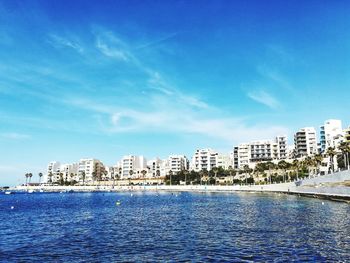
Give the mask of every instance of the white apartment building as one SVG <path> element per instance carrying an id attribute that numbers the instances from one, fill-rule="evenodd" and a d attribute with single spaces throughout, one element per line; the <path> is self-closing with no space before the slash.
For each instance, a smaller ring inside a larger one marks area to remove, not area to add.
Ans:
<path id="1" fill-rule="evenodd" d="M 191 169 L 198 172 L 202 170 L 206 170 L 209 171 L 213 168 L 216 167 L 218 152 L 215 151 L 211 149 L 199 149 L 201 150 L 197 150 L 192 158 Z"/>
<path id="2" fill-rule="evenodd" d="M 287 136 L 283 135 L 284 136 L 277 136 L 275 139 L 275 141 L 278 147 L 278 159 L 280 160 L 287 159 L 288 157 L 288 151 Z"/>
<path id="3" fill-rule="evenodd" d="M 77 175 L 78 175 L 78 163 L 66 164 L 61 164 L 57 161 L 53 161 L 48 164 L 47 172 L 45 180 L 48 183 L 51 179 L 51 183 L 56 183 L 60 181 L 62 177 L 62 179 L 69 182 L 74 180 L 78 181 L 79 179 Z"/>
<path id="4" fill-rule="evenodd" d="M 148 172 L 147 177 L 152 178 L 165 177 L 166 174 L 165 165 L 166 160 L 162 160 L 158 158 L 157 158 L 147 161 Z"/>
<path id="5" fill-rule="evenodd" d="M 54 183 L 55 178 L 58 173 L 59 176 L 60 170 L 60 166 L 61 166 L 60 162 L 56 161 L 52 161 L 48 164 L 47 169 L 47 171 L 46 176 L 44 180 L 45 182 L 50 183 L 50 179 L 52 183 L 53 181 Z"/>
<path id="6" fill-rule="evenodd" d="M 246 143 L 243 143 L 238 146 L 234 147 L 233 154 L 234 152 L 234 168 L 237 169 L 243 168 L 243 166 L 248 165 L 249 165 L 250 161 L 250 145 Z"/>
<path id="7" fill-rule="evenodd" d="M 118 166 L 121 167 L 121 179 L 136 178 L 140 178 L 144 175 L 140 172 L 144 170 L 148 171 L 146 158 L 143 156 L 128 155 L 126 156 L 125 156 L 119 161 Z"/>
<path id="8" fill-rule="evenodd" d="M 287 159 L 287 136 L 278 136 L 273 140 L 266 140 L 252 141 L 254 142 L 240 144 L 239 146 L 234 147 L 233 154 L 233 167 L 236 169 L 240 169 L 247 165 L 253 167 L 255 162 L 271 161 L 276 160 Z"/>
<path id="9" fill-rule="evenodd" d="M 301 129 L 294 135 L 295 153 L 295 157 L 301 157 L 316 154 L 317 152 L 317 146 L 316 131 L 314 127 L 306 127 Z"/>
<path id="10" fill-rule="evenodd" d="M 82 182 L 83 181 L 83 177 L 85 174 L 85 178 L 84 181 L 87 182 L 92 182 L 102 178 L 105 172 L 105 168 L 102 162 L 96 159 L 90 158 L 86 159 L 80 159 L 79 163 L 78 170 L 79 181 Z"/>
<path id="11" fill-rule="evenodd" d="M 216 167 L 221 167 L 225 169 L 228 169 L 230 166 L 233 167 L 233 159 L 229 156 L 231 155 L 219 154 L 218 153 L 216 160 Z"/>
<path id="12" fill-rule="evenodd" d="M 61 174 L 62 172 L 64 181 L 69 181 L 67 182 L 74 181 L 74 180 L 78 182 L 79 180 L 78 174 L 78 170 L 79 164 L 77 163 L 73 163 L 71 164 L 64 164 L 60 166 L 60 172 Z M 58 181 L 61 178 L 57 178 Z"/>
<path id="13" fill-rule="evenodd" d="M 189 161 L 185 155 L 170 155 L 166 161 L 166 172 L 168 175 L 169 171 L 172 171 L 173 173 L 177 173 L 183 170 L 189 170 Z"/>
<path id="14" fill-rule="evenodd" d="M 343 139 L 344 133 L 342 128 L 342 124 L 341 120 L 331 119 L 324 121 L 324 125 L 320 126 L 320 149 L 321 153 L 325 152 L 329 147 L 334 147 L 336 148 Z"/>

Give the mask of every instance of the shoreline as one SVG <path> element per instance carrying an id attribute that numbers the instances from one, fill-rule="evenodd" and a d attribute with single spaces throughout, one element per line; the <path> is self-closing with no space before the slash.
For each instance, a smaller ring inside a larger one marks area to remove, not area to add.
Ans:
<path id="1" fill-rule="evenodd" d="M 27 186 L 20 186 L 12 187 L 2 191 L 25 192 L 129 192 L 146 191 L 155 192 L 159 191 L 174 192 L 216 192 L 220 193 L 241 192 L 250 192 L 275 193 L 297 195 L 306 197 L 319 198 L 337 201 L 350 202 L 350 171 L 347 170 L 336 173 L 308 178 L 292 182 L 271 184 L 251 185 L 129 185 L 131 186 L 123 185 L 119 186 L 105 185 L 92 185 L 60 186 L 47 185 Z"/>

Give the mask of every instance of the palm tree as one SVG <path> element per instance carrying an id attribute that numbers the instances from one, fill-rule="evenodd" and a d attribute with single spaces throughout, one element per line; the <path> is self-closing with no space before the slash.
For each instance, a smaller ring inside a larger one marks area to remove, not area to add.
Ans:
<path id="1" fill-rule="evenodd" d="M 169 173 L 170 185 L 172 185 L 172 177 L 173 173 L 172 170 L 169 170 L 168 175 Z"/>
<path id="2" fill-rule="evenodd" d="M 29 173 L 26 173 L 25 175 L 26 181 L 25 185 L 28 185 L 28 181 Z"/>
<path id="3" fill-rule="evenodd" d="M 44 175 L 40 172 L 38 175 L 39 177 L 39 184 L 40 186 L 42 176 Z"/>
<path id="4" fill-rule="evenodd" d="M 48 176 L 49 180 L 49 183 L 52 183 L 52 176 L 53 176 L 52 172 L 49 172 Z"/>
<path id="5" fill-rule="evenodd" d="M 33 175 L 32 173 L 29 173 L 28 177 L 29 175 L 29 185 L 31 183 L 31 179 Z"/>
<path id="6" fill-rule="evenodd" d="M 266 163 L 266 165 L 269 171 L 269 179 L 271 185 L 272 182 L 271 169 L 275 169 L 275 164 L 272 162 L 270 161 Z"/>
<path id="7" fill-rule="evenodd" d="M 250 173 L 252 170 L 248 165 L 244 165 L 243 168 L 245 175 L 245 182 L 247 185 L 247 172 L 249 175 L 250 178 Z"/>
<path id="8" fill-rule="evenodd" d="M 296 176 L 297 178 L 295 179 L 299 180 L 299 174 L 300 162 L 296 159 L 294 159 L 292 163 L 292 165 L 294 168 L 296 172 Z"/>
<path id="9" fill-rule="evenodd" d="M 233 179 L 232 175 L 234 171 L 233 167 L 230 165 L 227 170 L 228 170 L 229 173 L 232 180 L 232 185 L 233 183 Z"/>
<path id="10" fill-rule="evenodd" d="M 184 177 L 185 185 L 187 185 L 187 176 L 189 172 L 187 171 L 189 170 L 183 169 L 180 171 L 183 173 Z"/>
<path id="11" fill-rule="evenodd" d="M 83 183 L 83 185 L 85 185 L 85 181 L 86 177 L 85 171 L 83 171 L 81 172 L 81 176 Z"/>
<path id="12" fill-rule="evenodd" d="M 60 185 L 63 185 L 64 184 L 63 173 L 59 173 L 60 181 Z"/>
<path id="13" fill-rule="evenodd" d="M 304 164 L 304 166 L 305 164 L 308 170 L 308 176 L 310 179 L 311 173 L 311 167 L 314 166 L 314 161 L 309 155 L 306 159 L 305 157 Z"/>
<path id="14" fill-rule="evenodd" d="M 326 152 L 326 155 L 328 155 L 330 159 L 330 167 L 333 174 L 334 172 L 334 157 L 336 154 L 335 148 L 331 147 L 329 147 Z"/>
<path id="15" fill-rule="evenodd" d="M 283 179 L 285 183 L 286 181 L 286 170 L 289 166 L 289 163 L 285 162 L 287 161 L 281 160 L 282 161 L 278 162 L 278 168 L 283 170 Z"/>
<path id="16" fill-rule="evenodd" d="M 97 174 L 95 170 L 94 172 L 93 170 L 92 175 L 93 184 L 96 184 L 94 183 L 97 178 Z"/>
<path id="17" fill-rule="evenodd" d="M 128 177 L 129 181 L 129 186 L 131 183 L 131 178 L 134 173 L 133 169 L 132 171 L 131 169 L 129 172 L 129 179 Z"/>
<path id="18" fill-rule="evenodd" d="M 344 160 L 344 165 L 346 169 L 349 169 L 349 158 L 350 146 L 348 142 L 341 142 L 339 146 L 338 145 L 338 149 L 342 152 Z"/>
<path id="19" fill-rule="evenodd" d="M 314 157 L 314 161 L 316 164 L 317 175 L 318 174 L 320 174 L 320 167 L 323 160 L 323 158 L 322 154 L 315 154 Z"/>
<path id="20" fill-rule="evenodd" d="M 145 187 L 145 176 L 147 173 L 147 171 L 146 170 L 142 170 L 141 173 L 143 176 L 143 184 Z"/>
<path id="21" fill-rule="evenodd" d="M 217 174 L 219 170 L 217 167 L 213 167 L 212 170 L 214 173 L 215 177 L 215 181 L 214 185 L 216 185 L 217 175 Z"/>

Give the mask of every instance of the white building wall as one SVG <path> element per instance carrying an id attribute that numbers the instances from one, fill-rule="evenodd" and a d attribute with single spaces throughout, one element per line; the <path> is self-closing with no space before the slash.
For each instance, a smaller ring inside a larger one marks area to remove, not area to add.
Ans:
<path id="1" fill-rule="evenodd" d="M 329 147 L 333 147 L 336 148 L 343 139 L 344 133 L 342 128 L 342 124 L 341 120 L 331 119 L 325 121 L 323 126 L 320 127 L 320 142 L 321 152 L 325 152 Z"/>
<path id="2" fill-rule="evenodd" d="M 47 168 L 47 172 L 43 181 L 48 183 L 50 179 L 49 176 L 49 174 L 52 174 L 51 180 L 53 183 L 58 172 L 59 175 L 60 170 L 60 166 L 61 166 L 60 162 L 56 161 L 52 161 L 48 164 Z"/>
<path id="3" fill-rule="evenodd" d="M 127 155 L 122 158 L 122 160 L 117 164 L 122 168 L 121 175 L 121 179 L 134 178 L 138 178 L 142 177 L 141 171 L 144 170 L 148 171 L 146 158 L 143 156 Z M 130 171 L 132 171 L 132 175 L 130 175 Z"/>
<path id="4" fill-rule="evenodd" d="M 85 182 L 91 182 L 95 181 L 94 178 L 93 173 L 96 173 L 96 178 L 102 178 L 104 171 L 104 166 L 102 162 L 96 159 L 90 158 L 86 159 L 80 159 L 79 164 L 78 173 L 79 177 L 79 181 L 81 182 L 83 181 L 82 177 L 83 171 L 85 174 Z"/>
<path id="5" fill-rule="evenodd" d="M 318 149 L 317 146 L 317 142 L 316 131 L 314 127 L 306 127 L 301 129 L 294 135 L 295 151 L 296 157 L 300 157 L 312 155 L 317 153 Z"/>
<path id="6" fill-rule="evenodd" d="M 218 153 L 215 151 L 211 149 L 200 149 L 202 150 L 197 150 L 192 158 L 192 162 L 191 167 L 193 170 L 198 172 L 202 170 L 206 170 L 209 171 L 216 166 Z"/>

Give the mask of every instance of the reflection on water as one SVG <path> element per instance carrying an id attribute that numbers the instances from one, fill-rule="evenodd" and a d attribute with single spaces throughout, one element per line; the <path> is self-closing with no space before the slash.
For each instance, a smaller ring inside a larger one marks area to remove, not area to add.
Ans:
<path id="1" fill-rule="evenodd" d="M 101 261 L 107 262 L 124 261 L 262 261 L 274 259 L 278 261 L 350 261 L 350 208 L 348 204 L 285 195 L 249 193 L 227 194 L 173 193 L 140 193 L 76 193 L 54 194 L 45 193 L 29 194 L 0 195 L 0 261 L 33 261 L 37 262 L 52 261 L 72 262 Z"/>

